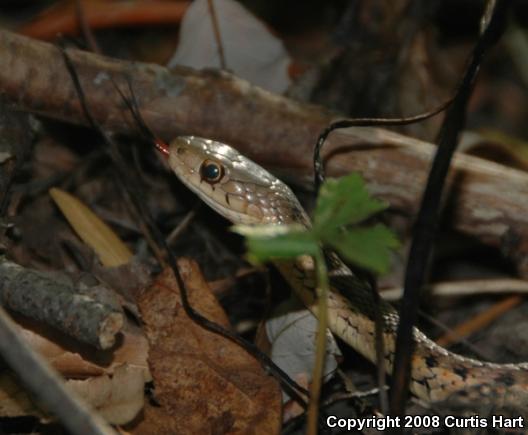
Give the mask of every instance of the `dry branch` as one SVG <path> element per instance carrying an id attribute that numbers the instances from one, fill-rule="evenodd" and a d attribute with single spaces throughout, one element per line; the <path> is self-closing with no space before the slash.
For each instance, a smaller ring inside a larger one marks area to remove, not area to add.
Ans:
<path id="1" fill-rule="evenodd" d="M 0 305 L 34 319 L 42 321 L 81 341 L 92 345 L 100 349 L 109 349 L 115 342 L 115 336 L 120 331 L 124 321 L 123 313 L 120 308 L 111 302 L 108 291 L 104 291 L 102 287 L 82 289 L 73 284 L 66 275 L 56 274 L 53 278 L 48 274 L 24 268 L 14 263 L 5 261 L 0 264 Z"/>
<path id="2" fill-rule="evenodd" d="M 136 127 L 110 80 L 110 75 L 125 88 L 125 77 L 129 76 L 146 122 L 158 135 L 168 140 L 178 134 L 194 134 L 209 137 L 232 144 L 249 157 L 266 166 L 287 169 L 296 168 L 295 176 L 304 181 L 312 171 L 312 149 L 321 130 L 338 116 L 318 107 L 299 103 L 264 91 L 228 74 L 210 71 L 197 72 L 186 68 L 176 68 L 171 71 L 158 65 L 125 62 L 71 49 L 70 55 L 76 66 L 92 112 L 102 125 L 117 132 L 135 134 Z M 523 277 L 528 275 L 528 175 L 508 168 L 472 157 L 460 155 L 455 159 L 452 171 L 453 187 L 450 197 L 452 227 L 497 247 L 516 261 Z M 381 129 L 369 128 L 354 128 L 334 134 L 329 138 L 333 156 L 328 159 L 328 175 L 340 175 L 356 169 L 363 174 L 373 192 L 390 201 L 393 206 L 411 214 L 415 212 L 434 149 L 432 145 Z M 85 124 L 76 94 L 59 52 L 53 45 L 36 41 L 4 31 L 0 33 L 0 91 L 22 109 L 72 123 Z"/>

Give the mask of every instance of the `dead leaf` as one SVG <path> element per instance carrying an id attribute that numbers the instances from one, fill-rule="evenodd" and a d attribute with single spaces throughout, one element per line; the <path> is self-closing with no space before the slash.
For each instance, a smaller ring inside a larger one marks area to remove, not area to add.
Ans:
<path id="1" fill-rule="evenodd" d="M 0 374 L 0 416 L 3 417 L 12 417 L 10 418 L 31 415 L 41 418 L 45 417 L 43 413 L 35 404 L 26 392 L 26 389 L 21 386 L 10 372 L 5 371 Z"/>
<path id="2" fill-rule="evenodd" d="M 148 343 L 142 330 L 127 319 L 117 345 L 107 351 L 97 351 L 87 345 L 82 344 L 49 326 L 18 315 L 13 314 L 13 318 L 19 328 L 19 333 L 32 348 L 38 352 L 60 373 L 67 378 L 85 378 L 96 376 L 113 374 L 114 368 L 125 363 L 142 370 L 144 381 L 148 381 L 151 379 L 147 364 L 148 348 Z"/>
<path id="3" fill-rule="evenodd" d="M 292 62 L 281 40 L 272 34 L 265 24 L 256 17 L 237 1 L 231 0 L 214 0 L 214 6 L 227 68 L 238 76 L 245 79 L 258 86 L 275 93 L 284 93 L 291 83 L 288 71 Z M 188 66 L 196 69 L 221 67 L 217 43 L 213 29 L 207 0 L 194 0 L 188 8 L 181 23 L 179 44 L 176 52 L 169 62 L 169 67 L 180 65 Z"/>
<path id="4" fill-rule="evenodd" d="M 132 428 L 127 428 L 132 435 L 143 434 L 147 435 L 150 434 L 181 434 L 180 428 L 181 422 L 171 418 L 161 407 L 146 403 L 143 410 L 143 417 L 141 421 Z"/>
<path id="5" fill-rule="evenodd" d="M 315 338 L 318 330 L 318 321 L 310 311 L 300 305 L 296 299 L 290 298 L 274 310 L 271 316 L 265 323 L 262 334 L 270 345 L 270 356 L 273 362 L 300 385 L 307 389 L 312 381 L 316 351 L 316 342 Z M 341 357 L 341 353 L 333 335 L 327 329 L 326 334 L 326 345 L 323 378 L 324 383 L 332 378 L 338 366 L 338 361 Z M 290 399 L 287 394 L 283 391 L 283 400 L 285 404 L 283 411 L 283 421 L 286 422 L 302 414 L 304 410 L 298 403 Z"/>
<path id="6" fill-rule="evenodd" d="M 92 348 L 81 344 L 50 327 L 34 321 L 15 316 L 20 335 L 36 350 L 60 373 L 65 377 L 76 378 L 67 380 L 66 384 L 71 386 L 84 400 L 97 410 L 112 424 L 124 424 L 131 421 L 143 407 L 144 395 L 144 384 L 152 379 L 147 365 L 148 343 L 140 328 L 129 322 L 124 327 L 121 341 L 112 351 L 96 351 Z M 0 417 L 16 417 L 32 415 L 43 420 L 47 418 L 45 413 L 36 405 L 15 377 L 6 371 L 0 374 Z"/>
<path id="7" fill-rule="evenodd" d="M 112 376 L 105 375 L 82 380 L 69 380 L 66 385 L 78 394 L 77 395 L 88 403 L 96 410 L 111 424 L 126 424 L 135 418 L 139 411 L 143 408 L 144 398 L 144 380 L 140 369 L 127 364 L 123 364 L 115 368 Z"/>
<path id="8" fill-rule="evenodd" d="M 116 267 L 127 263 L 132 258 L 133 254 L 108 225 L 107 225 L 84 204 L 74 196 L 58 188 L 50 188 L 49 193 L 79 237 L 95 251 L 100 259 L 102 264 L 108 267 Z"/>
<path id="9" fill-rule="evenodd" d="M 304 308 L 292 307 L 292 302 L 288 301 L 276 309 L 274 315 L 266 321 L 265 326 L 267 337 L 271 345 L 271 357 L 274 363 L 280 367 L 292 378 L 297 380 L 306 379 L 308 385 L 311 381 L 314 368 L 316 349 L 315 337 L 318 329 L 318 321 L 310 311 Z M 338 360 L 342 355 L 333 336 L 328 329 L 325 337 L 327 337 L 323 377 L 325 381 L 330 380 L 338 366 Z M 285 398 L 289 397 L 284 393 Z"/>
<path id="10" fill-rule="evenodd" d="M 143 407 L 144 401 L 144 384 L 143 373 L 140 368 L 123 364 L 116 367 L 112 376 L 108 375 L 95 376 L 84 380 L 66 380 L 66 386 L 71 389 L 90 406 L 97 411 L 111 424 L 125 424 L 133 420 Z M 43 422 L 49 421 L 50 417 L 32 399 L 25 388 L 19 384 L 18 379 L 8 371 L 0 373 L 0 417 L 7 417 L 12 418 L 32 415 L 39 418 Z"/>
<path id="11" fill-rule="evenodd" d="M 155 396 L 162 409 L 145 413 L 145 420 L 134 429 L 135 434 L 153 433 L 149 420 L 155 417 L 158 434 L 168 433 L 191 434 L 199 433 L 232 434 L 270 434 L 279 433 L 281 425 L 281 393 L 276 381 L 267 375 L 257 361 L 241 348 L 227 339 L 207 331 L 187 317 L 182 306 L 178 288 L 171 271 L 166 269 L 140 298 L 138 304 L 145 324 L 147 336 L 150 344 L 149 363 L 155 386 Z M 226 315 L 210 291 L 196 264 L 187 260 L 180 260 L 179 266 L 186 283 L 191 305 L 209 319 L 228 328 L 228 321 Z"/>

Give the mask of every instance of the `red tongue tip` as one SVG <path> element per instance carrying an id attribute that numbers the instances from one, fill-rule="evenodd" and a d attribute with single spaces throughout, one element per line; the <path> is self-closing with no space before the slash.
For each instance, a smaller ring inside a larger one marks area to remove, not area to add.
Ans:
<path id="1" fill-rule="evenodd" d="M 157 150 L 161 152 L 166 158 L 168 158 L 170 153 L 168 145 L 164 142 L 160 140 L 156 140 L 155 142 L 155 146 Z"/>

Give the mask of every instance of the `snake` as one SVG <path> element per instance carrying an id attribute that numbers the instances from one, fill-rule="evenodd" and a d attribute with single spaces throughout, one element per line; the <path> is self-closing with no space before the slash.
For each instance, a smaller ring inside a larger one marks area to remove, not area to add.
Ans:
<path id="1" fill-rule="evenodd" d="M 170 168 L 179 179 L 204 202 L 215 211 L 234 224 L 257 225 L 290 225 L 295 224 L 310 227 L 310 219 L 292 190 L 280 180 L 229 145 L 210 139 L 193 136 L 179 136 L 170 142 L 164 150 Z M 528 407 L 528 363 L 508 364 L 497 364 L 463 356 L 452 352 L 438 345 L 415 327 L 410 383 L 411 392 L 424 402 L 449 406 L 453 409 L 467 409 L 485 405 L 494 409 L 524 412 Z M 331 287 L 328 297 L 328 327 L 333 333 L 372 363 L 376 364 L 375 327 L 375 303 L 377 303 L 383 319 L 384 356 L 387 375 L 391 375 L 394 362 L 396 334 L 399 318 L 395 309 L 387 302 L 374 301 L 369 285 L 361 280 L 335 255 L 332 260 Z M 313 257 L 302 255 L 293 260 L 273 262 L 275 266 L 300 299 L 313 314 L 317 316 L 315 288 L 316 283 Z"/>

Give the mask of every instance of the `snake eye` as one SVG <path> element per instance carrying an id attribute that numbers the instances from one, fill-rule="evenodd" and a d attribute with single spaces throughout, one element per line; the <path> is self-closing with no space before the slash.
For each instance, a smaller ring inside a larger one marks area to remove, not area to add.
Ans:
<path id="1" fill-rule="evenodd" d="M 200 167 L 200 171 L 201 179 L 211 184 L 215 184 L 221 180 L 224 174 L 224 170 L 223 166 L 213 161 L 205 160 Z"/>

